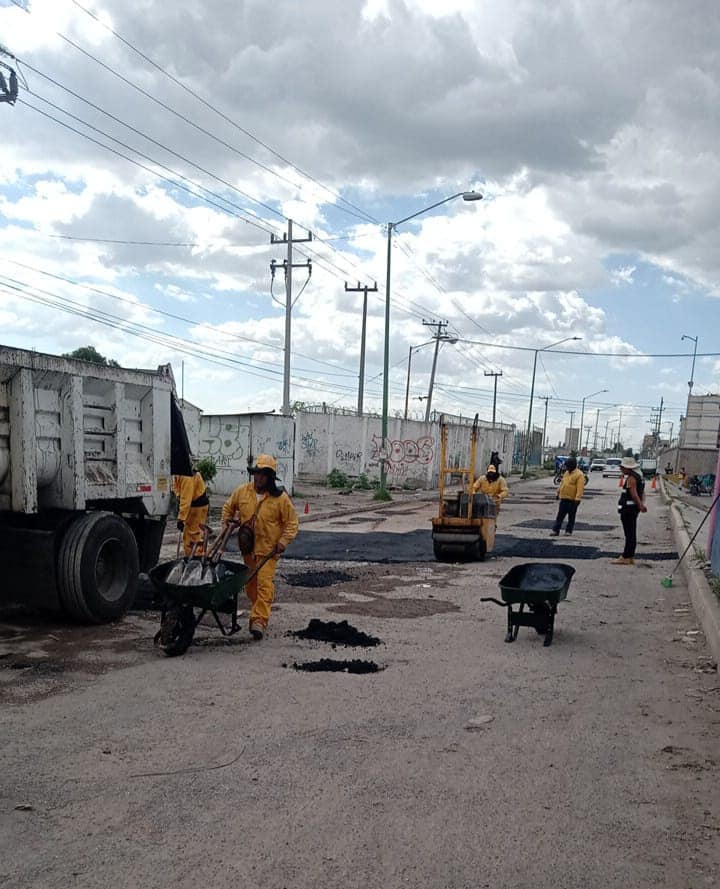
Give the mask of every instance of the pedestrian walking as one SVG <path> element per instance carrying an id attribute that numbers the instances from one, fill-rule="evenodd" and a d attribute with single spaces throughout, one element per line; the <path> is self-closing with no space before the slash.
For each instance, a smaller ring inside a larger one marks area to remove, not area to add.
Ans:
<path id="1" fill-rule="evenodd" d="M 245 591 L 252 604 L 248 629 L 255 640 L 262 640 L 267 630 L 275 594 L 274 578 L 280 555 L 297 535 L 299 527 L 297 512 L 290 498 L 283 488 L 277 484 L 277 460 L 270 455 L 262 454 L 257 457 L 256 465 L 249 470 L 253 477 L 252 481 L 237 488 L 226 502 L 222 511 L 222 520 L 225 525 L 232 520 L 241 522 L 238 538 L 245 563 L 252 570 L 266 555 L 273 553 L 274 557 L 267 561 L 250 583 L 245 586 Z"/>
<path id="2" fill-rule="evenodd" d="M 207 522 L 209 507 L 209 501 L 206 484 L 202 476 L 198 471 L 191 476 L 177 475 L 173 477 L 173 490 L 179 500 L 179 506 L 177 520 L 177 529 L 182 532 L 185 556 L 189 556 L 195 545 L 195 556 L 204 556 L 203 543 L 204 534 L 202 528 Z"/>
<path id="3" fill-rule="evenodd" d="M 644 503 L 644 492 L 645 484 L 642 474 L 638 471 L 641 465 L 632 457 L 626 457 L 621 460 L 621 469 L 623 473 L 621 494 L 618 503 L 618 508 L 625 537 L 625 544 L 622 556 L 613 560 L 612 564 L 630 566 L 635 564 L 634 559 L 637 543 L 637 521 L 639 513 L 646 513 L 647 509 Z"/>
<path id="4" fill-rule="evenodd" d="M 567 516 L 566 535 L 572 535 L 574 528 L 577 510 L 584 493 L 585 485 L 585 474 L 577 467 L 577 459 L 573 456 L 569 456 L 565 462 L 565 468 L 557 495 L 559 502 L 557 515 L 550 536 L 558 536 L 564 520 Z"/>

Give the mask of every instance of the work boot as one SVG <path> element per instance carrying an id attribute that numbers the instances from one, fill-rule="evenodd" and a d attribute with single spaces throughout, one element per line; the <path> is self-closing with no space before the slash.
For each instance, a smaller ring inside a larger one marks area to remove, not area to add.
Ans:
<path id="1" fill-rule="evenodd" d="M 251 621 L 249 628 L 250 633 L 254 640 L 258 641 L 262 640 L 265 634 L 265 629 L 261 623 L 257 621 Z"/>
<path id="2" fill-rule="evenodd" d="M 560 531 L 552 529 L 550 533 L 550 536 L 559 536 L 559 532 Z"/>
<path id="3" fill-rule="evenodd" d="M 566 530 L 565 535 L 566 533 L 566 536 L 572 535 L 573 532 L 570 530 Z"/>
<path id="4" fill-rule="evenodd" d="M 618 558 L 613 560 L 612 560 L 611 564 L 620 565 L 631 566 L 635 564 L 634 558 L 627 558 L 622 556 Z"/>

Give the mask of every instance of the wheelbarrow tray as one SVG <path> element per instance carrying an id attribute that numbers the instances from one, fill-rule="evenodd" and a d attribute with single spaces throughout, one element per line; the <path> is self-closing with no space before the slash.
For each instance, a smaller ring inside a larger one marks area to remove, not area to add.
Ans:
<path id="1" fill-rule="evenodd" d="M 554 605 L 567 598 L 568 589 L 575 571 L 574 567 L 560 563 L 527 563 L 514 566 L 499 582 L 502 601 L 509 605 L 514 604 L 538 605 L 543 604 Z"/>
<path id="2" fill-rule="evenodd" d="M 223 613 L 234 613 L 237 603 L 237 595 L 243 588 L 251 572 L 249 568 L 241 563 L 222 560 L 218 563 L 224 566 L 226 574 L 219 582 L 190 586 L 166 583 L 165 579 L 173 568 L 183 559 L 159 564 L 148 573 L 152 583 L 169 604 L 188 605 L 208 611 Z"/>
<path id="3" fill-rule="evenodd" d="M 575 570 L 572 566 L 559 563 L 528 563 L 514 566 L 499 582 L 502 600 L 491 597 L 482 597 L 481 602 L 491 602 L 507 609 L 507 630 L 505 641 L 512 642 L 516 639 L 521 626 L 531 627 L 544 637 L 544 645 L 549 646 L 552 642 L 554 631 L 554 622 L 558 603 L 566 598 L 568 589 Z M 513 611 L 513 605 L 519 605 L 518 611 Z"/>

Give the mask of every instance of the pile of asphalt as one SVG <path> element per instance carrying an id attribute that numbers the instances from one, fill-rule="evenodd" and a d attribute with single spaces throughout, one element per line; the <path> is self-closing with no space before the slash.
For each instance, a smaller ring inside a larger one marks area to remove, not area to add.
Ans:
<path id="1" fill-rule="evenodd" d="M 310 620 L 306 628 L 296 631 L 291 631 L 288 635 L 298 638 L 330 643 L 334 646 L 341 645 L 352 647 L 370 647 L 379 645 L 382 641 L 377 637 L 367 634 L 357 629 L 345 620 L 337 622 L 320 620 L 315 618 Z"/>
<path id="2" fill-rule="evenodd" d="M 312 672 L 319 672 L 323 671 L 334 672 L 343 672 L 355 674 L 366 674 L 379 672 L 381 668 L 373 661 L 360 660 L 356 659 L 350 660 L 336 660 L 324 658 L 319 660 L 293 664 L 293 668 L 297 670 Z"/>

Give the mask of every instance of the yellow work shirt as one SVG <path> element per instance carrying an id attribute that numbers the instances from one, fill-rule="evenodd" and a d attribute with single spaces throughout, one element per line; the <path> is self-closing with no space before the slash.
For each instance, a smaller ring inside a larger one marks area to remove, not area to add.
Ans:
<path id="1" fill-rule="evenodd" d="M 178 520 L 183 521 L 187 521 L 191 507 L 193 501 L 206 493 L 206 484 L 201 474 L 197 472 L 192 476 L 175 476 L 173 480 L 173 489 L 180 501 L 178 513 Z"/>
<path id="2" fill-rule="evenodd" d="M 558 495 L 559 499 L 573 500 L 579 502 L 583 497 L 585 486 L 585 477 L 583 473 L 579 468 L 572 471 L 567 471 L 563 474 Z"/>
<path id="3" fill-rule="evenodd" d="M 486 476 L 482 476 L 474 482 L 473 492 L 488 495 L 494 500 L 497 512 L 499 512 L 502 501 L 509 496 L 509 489 L 506 480 L 500 475 L 497 480 L 492 482 L 488 480 Z"/>
<path id="4" fill-rule="evenodd" d="M 237 488 L 223 506 L 222 521 L 227 522 L 233 519 L 243 522 L 249 521 L 257 513 L 255 524 L 255 543 L 254 552 L 261 557 L 270 553 L 279 541 L 286 547 L 297 536 L 299 528 L 297 512 L 288 494 L 284 491 L 276 498 L 267 493 L 258 503 L 258 495 L 252 482 Z"/>

